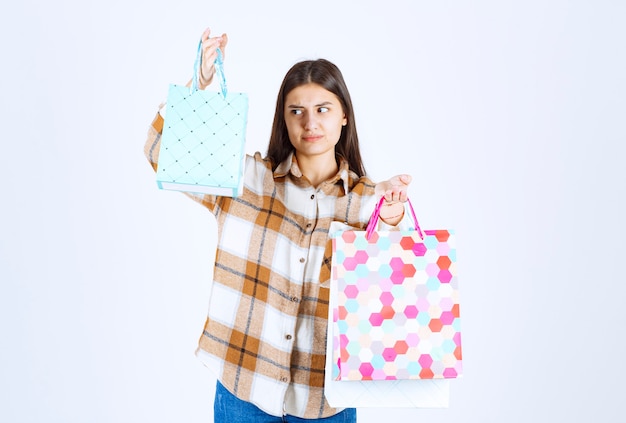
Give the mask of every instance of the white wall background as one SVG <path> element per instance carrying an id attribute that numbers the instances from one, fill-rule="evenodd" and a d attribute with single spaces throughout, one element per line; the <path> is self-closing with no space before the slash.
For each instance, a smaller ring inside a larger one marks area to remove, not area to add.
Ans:
<path id="1" fill-rule="evenodd" d="M 626 4 L 617 0 L 437 1 L 222 1 L 56 1 L 24 0 L 5 7 L 0 18 L 1 75 L 0 224 L 0 422 L 211 422 L 214 379 L 193 355 L 204 320 L 209 292 L 214 226 L 210 213 L 177 193 L 159 191 L 141 151 L 148 126 L 170 82 L 185 83 L 190 76 L 197 40 L 205 26 L 230 35 L 226 68 L 231 90 L 247 91 L 251 98 L 248 151 L 265 150 L 278 86 L 287 68 L 300 59 L 326 57 L 342 68 L 355 102 L 366 167 L 376 180 L 406 171 L 416 178 L 410 192 L 424 227 L 455 227 L 459 237 L 465 377 L 452 383 L 451 406 L 445 410 L 373 409 L 360 411 L 360 421 L 498 422 L 619 420 L 624 412 L 624 287 L 626 107 Z"/>

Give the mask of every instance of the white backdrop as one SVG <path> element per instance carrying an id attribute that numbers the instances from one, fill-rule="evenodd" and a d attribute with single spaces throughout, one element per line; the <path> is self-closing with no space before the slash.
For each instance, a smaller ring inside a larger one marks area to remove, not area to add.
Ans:
<path id="1" fill-rule="evenodd" d="M 450 408 L 441 410 L 361 409 L 360 421 L 498 422 L 615 420 L 623 414 L 624 342 L 624 252 L 626 107 L 625 4 L 617 0 L 439 1 L 228 1 L 110 1 L 102 2 L 24 0 L 7 7 L 0 18 L 1 75 L 0 224 L 0 422 L 211 422 L 214 378 L 193 355 L 204 321 L 209 293 L 215 228 L 210 213 L 178 193 L 159 191 L 142 151 L 147 128 L 170 82 L 185 83 L 190 76 L 197 40 L 205 26 L 230 34 L 226 70 L 231 90 L 250 93 L 248 151 L 265 151 L 277 89 L 286 70 L 299 59 L 326 57 L 341 67 L 353 97 L 366 167 L 376 181 L 404 171 L 414 176 L 411 195 L 424 228 L 453 227 L 458 233 L 465 377 L 452 382 Z"/>

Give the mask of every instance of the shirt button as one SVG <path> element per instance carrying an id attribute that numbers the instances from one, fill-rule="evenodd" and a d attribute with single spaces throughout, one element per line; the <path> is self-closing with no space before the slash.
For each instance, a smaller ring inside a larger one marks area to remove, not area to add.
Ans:
<path id="1" fill-rule="evenodd" d="M 304 263 L 305 262 L 305 258 L 300 258 L 300 261 L 299 259 L 300 263 Z"/>
<path id="2" fill-rule="evenodd" d="M 311 200 L 313 200 L 315 196 L 314 195 L 313 193 L 310 197 Z"/>
<path id="3" fill-rule="evenodd" d="M 311 223 L 307 223 L 306 227 L 309 228 L 313 225 Z"/>
<path id="4" fill-rule="evenodd" d="M 282 377 L 281 380 L 283 382 L 287 382 L 288 380 L 288 378 L 286 377 Z"/>
<path id="5" fill-rule="evenodd" d="M 294 296 L 294 297 L 291 298 L 291 301 L 294 302 L 298 302 L 298 298 Z"/>
<path id="6" fill-rule="evenodd" d="M 291 340 L 292 339 L 292 335 L 288 334 L 284 337 L 288 340 Z"/>

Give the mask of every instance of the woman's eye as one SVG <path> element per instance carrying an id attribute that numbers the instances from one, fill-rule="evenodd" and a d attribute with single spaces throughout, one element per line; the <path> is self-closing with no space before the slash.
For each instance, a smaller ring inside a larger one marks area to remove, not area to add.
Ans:
<path id="1" fill-rule="evenodd" d="M 321 113 L 325 113 L 329 111 L 330 110 L 326 107 L 321 107 L 317 110 Z"/>
<path id="2" fill-rule="evenodd" d="M 293 115 L 300 115 L 302 114 L 302 110 L 296 109 L 292 109 L 292 111 L 291 111 Z"/>

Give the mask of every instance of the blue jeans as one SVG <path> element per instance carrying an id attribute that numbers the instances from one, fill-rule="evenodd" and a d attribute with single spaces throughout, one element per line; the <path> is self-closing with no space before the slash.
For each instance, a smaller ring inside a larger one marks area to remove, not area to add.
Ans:
<path id="1" fill-rule="evenodd" d="M 335 415 L 327 418 L 315 419 L 304 419 L 293 416 L 287 415 L 280 417 L 273 416 L 266 413 L 251 403 L 242 400 L 230 393 L 218 380 L 217 384 L 214 405 L 214 423 L 311 423 L 315 422 L 324 423 L 356 423 L 356 409 L 352 408 L 346 409 Z"/>

